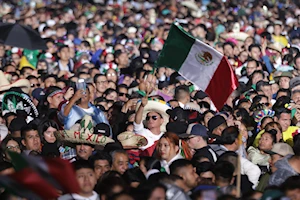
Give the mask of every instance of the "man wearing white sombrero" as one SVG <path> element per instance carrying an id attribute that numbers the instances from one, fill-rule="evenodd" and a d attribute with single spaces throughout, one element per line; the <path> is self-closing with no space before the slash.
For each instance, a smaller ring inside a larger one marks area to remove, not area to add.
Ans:
<path id="1" fill-rule="evenodd" d="M 134 133 L 144 136 L 148 141 L 148 145 L 139 148 L 143 150 L 142 155 L 148 156 L 152 156 L 157 142 L 166 130 L 166 125 L 169 121 L 169 117 L 165 110 L 171 109 L 164 101 L 156 100 L 148 101 L 148 97 L 144 97 L 138 104 L 134 124 Z M 144 127 L 143 121 L 144 121 L 147 128 Z"/>

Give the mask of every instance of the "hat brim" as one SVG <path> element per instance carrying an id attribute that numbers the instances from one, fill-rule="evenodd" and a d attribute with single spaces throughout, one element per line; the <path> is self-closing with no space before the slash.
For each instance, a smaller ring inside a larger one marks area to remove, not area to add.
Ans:
<path id="1" fill-rule="evenodd" d="M 190 137 L 191 136 L 193 135 L 186 133 L 182 133 L 184 134 L 179 134 L 178 137 L 184 139 L 186 139 Z"/>
<path id="2" fill-rule="evenodd" d="M 26 79 L 21 79 L 11 84 L 7 85 L 0 86 L 0 92 L 6 91 L 14 87 L 18 87 L 22 89 L 23 92 L 28 93 L 29 93 L 30 87 L 31 89 L 30 82 Z"/>
<path id="3" fill-rule="evenodd" d="M 54 134 L 58 141 L 64 141 L 62 142 L 72 143 L 88 144 L 95 145 L 104 146 L 108 143 L 110 143 L 114 142 L 114 140 L 106 136 L 98 134 L 88 133 L 80 133 L 80 131 L 68 130 L 64 130 L 60 131 L 56 131 Z"/>
<path id="4" fill-rule="evenodd" d="M 138 149 L 138 148 L 146 146 L 148 143 L 148 141 L 144 136 L 140 135 L 130 132 L 124 132 L 120 134 L 119 134 L 117 138 L 121 143 L 124 149 Z"/>
<path id="5" fill-rule="evenodd" d="M 264 150 L 264 152 L 270 155 L 273 155 L 278 154 L 279 156 L 279 154 L 273 151 L 269 150 Z"/>
<path id="6" fill-rule="evenodd" d="M 151 101 L 149 100 L 147 104 L 144 108 L 142 118 L 145 123 L 145 121 L 146 117 L 149 112 L 156 112 L 160 114 L 163 117 L 164 121 L 162 125 L 161 126 L 161 132 L 166 132 L 166 125 L 169 121 L 169 115 L 167 114 L 167 110 L 171 109 L 165 102 L 161 101 Z M 141 102 L 138 102 L 136 109 L 136 111 L 137 111 L 141 104 Z"/>

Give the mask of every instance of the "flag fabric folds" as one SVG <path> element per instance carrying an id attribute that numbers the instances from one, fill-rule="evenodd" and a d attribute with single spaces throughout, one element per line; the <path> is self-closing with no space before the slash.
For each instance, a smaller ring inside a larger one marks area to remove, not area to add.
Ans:
<path id="1" fill-rule="evenodd" d="M 172 24 L 169 34 L 158 59 L 156 63 L 156 67 L 167 67 L 172 68 L 177 71 L 185 78 L 190 81 L 208 94 L 216 107 L 219 111 L 221 109 L 229 96 L 237 87 L 238 83 L 237 79 L 232 69 L 225 56 L 213 48 L 190 35 L 180 26 L 176 24 Z"/>

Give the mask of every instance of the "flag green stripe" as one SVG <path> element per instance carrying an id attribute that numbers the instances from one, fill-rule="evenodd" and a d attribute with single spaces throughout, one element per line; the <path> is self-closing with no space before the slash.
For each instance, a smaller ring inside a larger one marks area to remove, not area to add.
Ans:
<path id="1" fill-rule="evenodd" d="M 186 59 L 195 41 L 195 40 L 190 34 L 186 32 L 181 28 L 173 24 L 172 24 L 168 37 L 161 52 L 156 64 L 156 67 L 167 67 L 175 69 L 176 71 L 180 71 L 179 70 Z"/>

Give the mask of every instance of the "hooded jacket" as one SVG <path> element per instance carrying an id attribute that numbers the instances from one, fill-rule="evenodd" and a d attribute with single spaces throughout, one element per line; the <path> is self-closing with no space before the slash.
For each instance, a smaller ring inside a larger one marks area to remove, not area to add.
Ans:
<path id="1" fill-rule="evenodd" d="M 295 175 L 299 175 L 298 174 L 290 165 L 288 161 L 292 156 L 293 155 L 288 155 L 283 158 L 284 159 L 278 160 L 275 164 L 276 169 L 277 167 L 277 171 L 271 175 L 269 181 L 269 185 L 275 185 L 279 186 L 280 185 L 288 178 Z"/>

